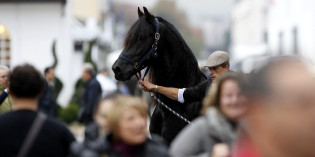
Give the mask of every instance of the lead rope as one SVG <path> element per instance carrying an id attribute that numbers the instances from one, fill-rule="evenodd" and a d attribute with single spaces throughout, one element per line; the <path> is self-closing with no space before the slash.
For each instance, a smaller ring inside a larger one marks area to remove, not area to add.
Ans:
<path id="1" fill-rule="evenodd" d="M 158 104 L 159 104 L 168 110 L 173 114 L 184 121 L 189 124 L 193 124 L 191 122 L 184 117 L 182 116 L 178 113 L 169 107 L 160 100 L 160 99 L 156 97 L 154 93 L 150 92 L 149 92 L 152 98 L 158 102 Z"/>
<path id="2" fill-rule="evenodd" d="M 155 95 L 155 94 L 150 91 L 149 92 L 151 97 L 155 100 L 156 100 L 158 104 L 159 104 L 168 110 L 173 114 L 184 121 L 189 124 L 193 124 L 191 122 L 184 117 L 182 116 L 178 113 L 169 107 L 165 104 L 158 98 Z M 150 68 L 151 67 L 147 67 L 145 71 L 144 76 L 143 75 L 142 80 L 141 77 L 141 71 L 139 75 L 140 75 L 138 78 L 137 73 L 136 75 L 139 81 L 140 80 L 140 78 L 143 82 L 144 80 L 144 79 L 148 73 Z"/>

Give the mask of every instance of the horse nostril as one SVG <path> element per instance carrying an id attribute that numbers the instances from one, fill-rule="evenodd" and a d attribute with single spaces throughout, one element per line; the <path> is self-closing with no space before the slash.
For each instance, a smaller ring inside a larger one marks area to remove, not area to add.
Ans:
<path id="1" fill-rule="evenodd" d="M 119 66 L 114 66 L 113 69 L 114 73 L 116 74 L 121 72 L 121 70 Z"/>

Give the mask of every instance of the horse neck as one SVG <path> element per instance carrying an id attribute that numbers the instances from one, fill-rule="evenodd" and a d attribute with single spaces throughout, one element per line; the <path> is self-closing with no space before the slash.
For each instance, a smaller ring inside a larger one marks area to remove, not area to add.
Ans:
<path id="1" fill-rule="evenodd" d="M 171 38 L 166 37 L 161 40 L 158 46 L 158 50 L 157 52 L 159 56 L 157 58 L 154 62 L 152 67 L 154 80 L 155 83 L 166 86 L 179 87 L 183 87 L 196 84 L 203 80 L 204 76 L 200 70 L 197 61 L 195 57 L 186 43 L 177 39 L 176 36 L 171 36 Z"/>

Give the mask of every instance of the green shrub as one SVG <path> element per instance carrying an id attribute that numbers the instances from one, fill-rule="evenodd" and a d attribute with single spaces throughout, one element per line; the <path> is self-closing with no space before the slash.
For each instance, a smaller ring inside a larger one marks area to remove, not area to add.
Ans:
<path id="1" fill-rule="evenodd" d="M 80 107 L 76 104 L 71 104 L 67 106 L 68 107 L 62 108 L 60 110 L 59 115 L 58 117 L 63 121 L 68 124 L 72 123 L 73 122 L 77 121 L 77 116 L 79 108 Z"/>
<path id="2" fill-rule="evenodd" d="M 75 85 L 75 89 L 70 101 L 70 104 L 80 104 L 81 99 L 81 95 L 84 89 L 84 83 L 82 79 L 78 79 Z"/>

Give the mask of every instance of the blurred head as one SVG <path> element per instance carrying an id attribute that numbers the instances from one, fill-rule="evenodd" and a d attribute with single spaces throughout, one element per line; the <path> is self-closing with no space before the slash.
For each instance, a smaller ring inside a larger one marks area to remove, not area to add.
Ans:
<path id="1" fill-rule="evenodd" d="M 52 67 L 47 67 L 46 69 L 45 67 L 44 73 L 45 77 L 48 82 L 54 81 L 55 77 L 55 75 L 54 68 Z"/>
<path id="2" fill-rule="evenodd" d="M 81 77 L 84 82 L 88 82 L 91 78 L 92 79 L 95 74 L 95 71 L 93 65 L 90 63 L 85 63 L 83 66 L 82 76 Z"/>
<path id="3" fill-rule="evenodd" d="M 146 128 L 147 122 L 147 107 L 145 103 L 139 98 L 127 96 L 119 96 L 115 99 L 114 104 L 110 109 L 108 116 L 109 124 L 115 140 L 121 140 L 129 144 L 133 145 L 137 145 L 141 144 L 145 142 L 147 137 L 147 132 Z"/>
<path id="4" fill-rule="evenodd" d="M 108 133 L 110 129 L 109 128 L 108 116 L 110 108 L 114 103 L 114 102 L 116 95 L 113 94 L 106 97 L 104 99 L 99 102 L 97 106 L 95 106 L 94 115 L 94 119 L 96 123 L 100 128 L 101 133 Z"/>
<path id="5" fill-rule="evenodd" d="M 209 68 L 212 81 L 213 80 L 214 80 L 221 74 L 229 70 L 229 65 L 230 67 L 229 60 L 229 54 L 227 52 L 221 51 L 215 51 L 209 56 L 207 61 L 205 65 L 205 67 Z"/>
<path id="6" fill-rule="evenodd" d="M 0 65 L 0 84 L 2 88 L 8 88 L 9 84 L 9 68 L 3 65 Z"/>
<path id="7" fill-rule="evenodd" d="M 300 59 L 291 57 L 281 57 L 279 58 L 273 58 L 263 67 L 257 70 L 252 74 L 251 81 L 251 106 L 249 110 L 249 134 L 250 136 L 263 154 L 269 156 L 301 156 L 306 157 L 315 155 L 315 136 L 314 132 L 315 128 L 315 79 L 308 66 L 305 62 Z"/>
<path id="8" fill-rule="evenodd" d="M 15 67 L 12 72 L 9 79 L 10 83 L 9 87 L 10 93 L 10 95 L 12 95 L 14 99 L 35 99 L 40 96 L 44 86 L 44 80 L 42 76 L 39 71 L 35 69 L 32 65 L 26 64 L 22 65 L 20 65 Z"/>
<path id="9" fill-rule="evenodd" d="M 104 76 L 108 76 L 109 74 L 108 69 L 107 68 L 103 68 L 100 73 L 104 75 Z"/>
<path id="10" fill-rule="evenodd" d="M 223 74 L 216 80 L 216 84 L 210 88 L 210 92 L 209 90 L 203 102 L 203 113 L 205 114 L 207 109 L 210 107 L 214 107 L 218 109 L 226 118 L 233 121 L 237 121 L 238 120 L 244 116 L 247 110 L 247 99 L 246 95 L 248 88 L 247 82 L 244 75 L 239 73 L 229 72 Z"/>

